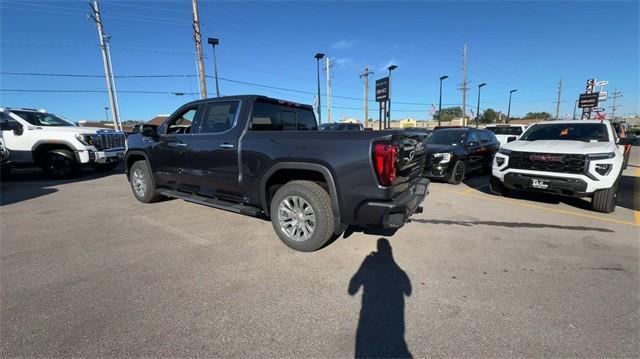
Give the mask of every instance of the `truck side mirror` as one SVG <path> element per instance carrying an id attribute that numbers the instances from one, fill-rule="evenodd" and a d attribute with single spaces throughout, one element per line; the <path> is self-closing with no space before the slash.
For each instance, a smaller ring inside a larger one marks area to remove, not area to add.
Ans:
<path id="1" fill-rule="evenodd" d="M 509 136 L 507 139 L 507 143 L 515 141 L 518 138 L 515 136 Z"/>
<path id="2" fill-rule="evenodd" d="M 143 125 L 141 133 L 143 137 L 149 137 L 155 139 L 157 138 L 157 133 L 155 128 L 150 126 L 146 126 L 145 128 Z"/>

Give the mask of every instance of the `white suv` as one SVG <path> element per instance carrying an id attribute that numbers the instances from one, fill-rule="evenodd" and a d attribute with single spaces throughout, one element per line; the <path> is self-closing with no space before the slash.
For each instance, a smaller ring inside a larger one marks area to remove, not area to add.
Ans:
<path id="1" fill-rule="evenodd" d="M 512 189 L 535 191 L 578 197 L 592 197 L 592 207 L 595 211 L 609 213 L 615 210 L 618 187 L 623 165 L 624 148 L 609 121 L 591 120 L 574 120 L 572 121 L 554 121 L 540 122 L 528 128 L 519 140 L 506 144 L 494 157 L 490 185 L 493 193 L 502 195 Z"/>
<path id="2" fill-rule="evenodd" d="M 487 125 L 485 129 L 493 132 L 496 137 L 500 143 L 500 146 L 503 146 L 509 142 L 517 140 L 525 131 L 528 127 L 527 125 L 499 124 L 492 125 Z"/>
<path id="3" fill-rule="evenodd" d="M 89 165 L 100 171 L 108 171 L 113 169 L 123 157 L 125 150 L 126 142 L 125 135 L 121 132 L 107 129 L 80 127 L 60 117 L 42 110 L 26 109 L 0 108 L 0 119 L 3 145 L 9 152 L 9 160 L 2 164 L 4 173 L 10 167 L 19 167 L 40 166 L 51 177 L 61 178 L 73 175 L 82 165 Z"/>

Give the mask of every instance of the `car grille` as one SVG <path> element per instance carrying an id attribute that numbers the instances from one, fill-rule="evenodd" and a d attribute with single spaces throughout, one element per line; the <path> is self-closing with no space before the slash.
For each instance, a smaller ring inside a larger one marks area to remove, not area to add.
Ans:
<path id="1" fill-rule="evenodd" d="M 92 141 L 94 146 L 99 150 L 105 150 L 119 148 L 125 148 L 125 136 L 122 134 L 114 133 L 112 134 L 97 134 L 92 137 Z"/>
<path id="2" fill-rule="evenodd" d="M 569 173 L 578 174 L 585 172 L 586 156 L 581 154 L 563 154 L 543 153 L 519 152 L 513 151 L 509 157 L 509 168 L 562 173 Z"/>

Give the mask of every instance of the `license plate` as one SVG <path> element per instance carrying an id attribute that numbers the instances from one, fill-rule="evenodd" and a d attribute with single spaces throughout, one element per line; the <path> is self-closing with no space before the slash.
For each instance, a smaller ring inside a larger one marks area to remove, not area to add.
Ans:
<path id="1" fill-rule="evenodd" d="M 536 178 L 532 178 L 530 181 L 530 185 L 532 188 L 541 189 L 546 189 L 549 187 L 550 181 L 550 180 Z"/>

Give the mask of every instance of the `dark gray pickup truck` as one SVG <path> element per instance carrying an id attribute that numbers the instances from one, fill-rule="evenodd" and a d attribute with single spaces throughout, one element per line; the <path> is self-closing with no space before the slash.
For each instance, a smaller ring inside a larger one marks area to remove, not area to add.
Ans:
<path id="1" fill-rule="evenodd" d="M 366 233 L 392 233 L 406 223 L 411 215 L 422 210 L 421 204 L 428 192 L 429 181 L 422 176 L 425 158 L 423 142 L 419 135 L 396 131 L 319 131 L 311 106 L 254 95 L 213 98 L 191 102 L 180 108 L 158 127 L 144 127 L 142 133 L 129 136 L 125 158 L 128 178 L 135 197 L 146 204 L 167 196 L 252 216 L 270 218 L 275 231 L 283 242 L 291 248 L 302 251 L 316 251 L 351 226 Z"/>

